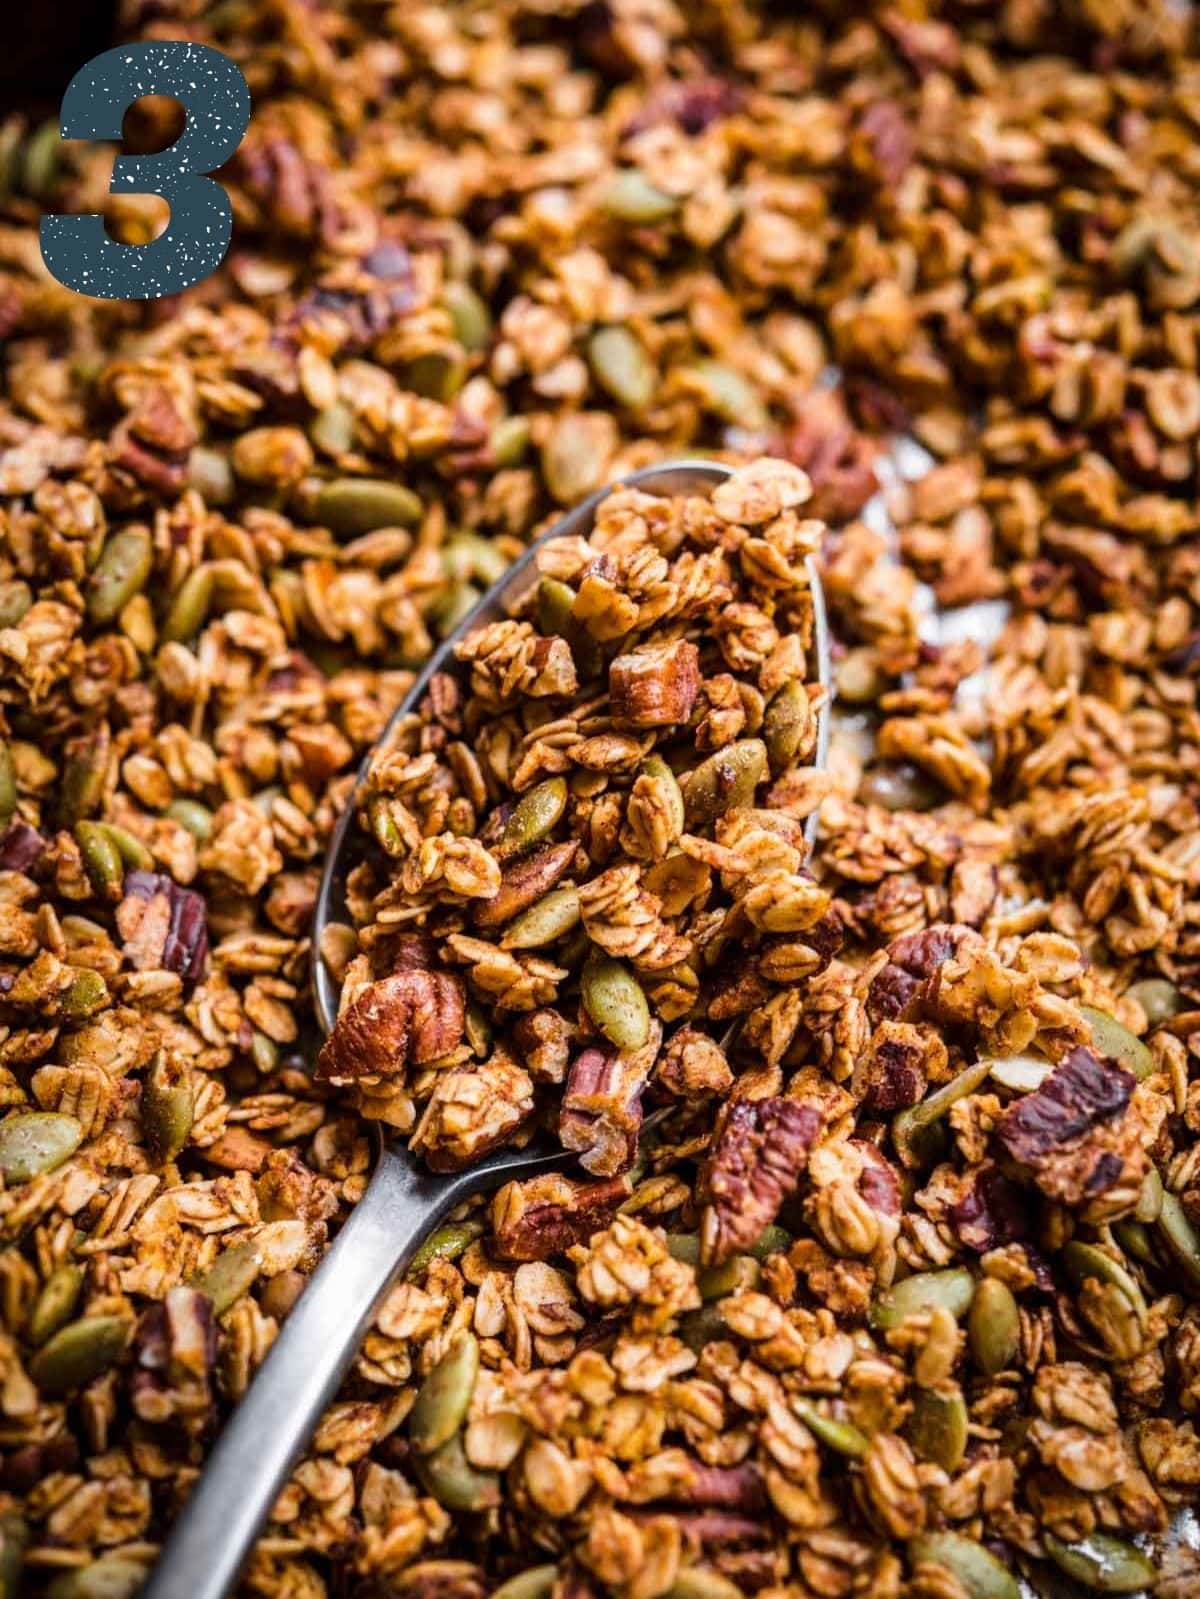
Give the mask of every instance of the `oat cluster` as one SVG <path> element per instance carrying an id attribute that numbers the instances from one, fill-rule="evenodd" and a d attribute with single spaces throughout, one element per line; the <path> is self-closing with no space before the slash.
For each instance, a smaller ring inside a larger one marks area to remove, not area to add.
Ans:
<path id="1" fill-rule="evenodd" d="M 228 174 L 236 238 L 221 272 L 176 303 L 88 303 L 46 276 L 36 235 L 43 209 L 106 210 L 118 237 L 144 241 L 163 220 L 157 201 L 107 195 L 110 156 L 9 118 L 0 140 L 0 1589 L 56 1599 L 131 1597 L 211 1446 L 369 1173 L 372 1116 L 446 1166 L 540 1125 L 581 1157 L 575 1173 L 511 1185 L 441 1228 L 385 1302 L 342 1392 L 275 1507 L 241 1594 L 269 1599 L 1017 1599 L 1017 1583 L 1195 1599 L 1200 1561 L 1163 1532 L 1200 1494 L 1200 715 L 1200 23 L 1170 0 L 787 6 L 739 0 L 219 0 L 126 0 L 129 36 L 199 39 L 238 59 L 255 95 L 251 128 Z M 324 850 L 360 764 L 431 651 L 552 515 L 638 466 L 701 450 L 739 469 L 731 498 L 688 508 L 614 493 L 585 544 L 556 551 L 526 612 L 477 636 L 373 768 L 341 961 L 347 1008 L 320 1065 L 308 991 L 308 927 Z M 834 750 L 823 778 L 812 773 L 811 610 L 802 557 L 816 547 L 837 641 Z M 177 131 L 170 103 L 146 101 L 128 119 L 132 144 L 156 148 Z M 924 475 L 888 467 L 896 437 L 933 458 Z"/>

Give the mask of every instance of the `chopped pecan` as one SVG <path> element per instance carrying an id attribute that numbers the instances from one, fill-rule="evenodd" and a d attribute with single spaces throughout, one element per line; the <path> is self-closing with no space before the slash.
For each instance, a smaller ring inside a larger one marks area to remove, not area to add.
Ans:
<path id="1" fill-rule="evenodd" d="M 574 841 L 546 844 L 533 854 L 513 862 L 504 869 L 499 889 L 491 898 L 478 900 L 473 912 L 476 925 L 486 930 L 498 927 L 534 903 L 558 883 L 569 870 L 578 851 Z"/>
<path id="2" fill-rule="evenodd" d="M 815 1106 L 778 1096 L 755 1101 L 738 1101 L 731 1106 L 701 1174 L 701 1189 L 706 1205 L 701 1231 L 701 1256 L 704 1264 L 719 1264 L 750 1245 L 775 1218 L 785 1198 L 796 1189 L 822 1125 L 822 1115 Z"/>
<path id="3" fill-rule="evenodd" d="M 915 932 L 902 934 L 888 945 L 888 962 L 876 975 L 872 982 L 868 999 L 868 1008 L 873 1021 L 904 1016 L 906 1020 L 918 1008 L 923 988 L 941 965 L 969 942 L 982 948 L 982 940 L 975 930 L 965 925 L 941 923 Z"/>
<path id="4" fill-rule="evenodd" d="M 925 1065 L 927 1050 L 920 1030 L 912 1024 L 886 1020 L 880 1023 L 873 1037 L 865 1065 L 866 1078 L 863 1102 L 865 1108 L 878 1113 L 889 1114 L 917 1103 L 924 1095 L 927 1084 Z"/>
<path id="5" fill-rule="evenodd" d="M 116 924 L 124 943 L 124 952 L 137 970 L 161 969 L 176 973 L 188 984 L 198 981 L 203 973 L 208 951 L 207 906 L 203 895 L 180 886 L 168 876 L 140 869 L 129 871 L 124 878 L 123 897 L 116 910 Z"/>
<path id="6" fill-rule="evenodd" d="M 318 1056 L 316 1076 L 335 1082 L 370 1076 L 389 1077 L 401 1072 L 407 1064 L 423 1065 L 448 1053 L 461 1041 L 465 1028 L 465 1005 L 462 981 L 445 971 L 414 969 L 400 971 L 370 985 L 342 1012 Z"/>
<path id="7" fill-rule="evenodd" d="M 550 1174 L 525 1181 L 509 1183 L 498 1192 L 491 1208 L 495 1251 L 501 1258 L 517 1261 L 543 1260 L 552 1255 L 564 1253 L 571 1245 L 584 1242 L 607 1225 L 630 1192 L 628 1181 L 621 1176 L 590 1184 L 576 1183 L 559 1174 Z"/>
<path id="8" fill-rule="evenodd" d="M 955 1234 L 966 1247 L 981 1253 L 1028 1236 L 1028 1203 L 1018 1188 L 993 1165 L 987 1165 L 973 1173 L 951 1213 Z"/>
<path id="9" fill-rule="evenodd" d="M 997 1130 L 1000 1141 L 1014 1159 L 1027 1165 L 1063 1146 L 1098 1123 L 1116 1116 L 1127 1107 L 1135 1086 L 1134 1076 L 1085 1046 L 1077 1046 L 1058 1065 L 1039 1090 L 1024 1095 L 1004 1113 Z"/>
<path id="10" fill-rule="evenodd" d="M 163 1301 L 150 1307 L 140 1320 L 134 1344 L 137 1366 L 130 1383 L 132 1409 L 144 1422 L 181 1424 L 189 1431 L 204 1431 L 215 1412 L 210 1382 L 216 1361 L 218 1339 L 212 1299 L 199 1289 L 177 1287 L 170 1290 Z"/>
<path id="11" fill-rule="evenodd" d="M 513 1035 L 523 1065 L 536 1080 L 557 1083 L 562 1082 L 568 1066 L 573 1028 L 557 1010 L 547 1007 L 520 1016 L 514 1024 Z"/>
<path id="12" fill-rule="evenodd" d="M 641 1096 L 645 1085 L 645 1070 L 622 1057 L 594 1047 L 584 1050 L 571 1066 L 563 1096 L 558 1132 L 564 1147 L 579 1152 L 581 1166 L 597 1175 L 610 1176 L 631 1163 L 636 1153 L 638 1136 L 642 1120 Z"/>
<path id="13" fill-rule="evenodd" d="M 0 869 L 22 872 L 26 873 L 38 863 L 47 846 L 47 842 L 43 835 L 19 817 L 13 817 L 0 839 Z"/>
<path id="14" fill-rule="evenodd" d="M 636 727 L 661 727 L 685 723 L 692 713 L 701 683 L 698 650 L 692 642 L 680 639 L 615 657 L 609 669 L 609 694 L 614 719 Z"/>

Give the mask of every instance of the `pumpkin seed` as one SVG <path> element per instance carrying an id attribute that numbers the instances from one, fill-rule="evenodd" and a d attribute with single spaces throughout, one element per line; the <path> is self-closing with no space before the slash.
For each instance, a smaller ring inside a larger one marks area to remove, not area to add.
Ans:
<path id="1" fill-rule="evenodd" d="M 221 506 L 229 504 L 233 500 L 235 492 L 235 481 L 232 466 L 226 454 L 199 444 L 188 453 L 188 486 L 199 494 L 208 506 Z"/>
<path id="2" fill-rule="evenodd" d="M 123 879 L 123 867 L 119 851 L 106 830 L 97 822 L 81 821 L 76 823 L 73 831 L 88 878 L 98 893 L 119 892 Z"/>
<path id="3" fill-rule="evenodd" d="M 0 1599 L 20 1599 L 25 1550 L 30 1540 L 30 1530 L 24 1519 L 12 1510 L 0 1516 Z"/>
<path id="4" fill-rule="evenodd" d="M 62 143 L 57 119 L 51 118 L 41 123 L 25 142 L 21 158 L 21 179 L 26 192 L 38 199 L 46 199 L 52 190 L 61 165 Z"/>
<path id="5" fill-rule="evenodd" d="M 106 725 L 95 732 L 72 741 L 69 745 L 60 787 L 59 810 L 62 823 L 67 826 L 95 812 L 101 804 L 106 783 L 111 742 L 111 735 Z"/>
<path id="6" fill-rule="evenodd" d="M 609 413 L 572 412 L 558 418 L 548 432 L 541 450 L 542 473 L 549 493 L 562 505 L 576 504 L 601 486 L 617 442 L 615 421 Z"/>
<path id="7" fill-rule="evenodd" d="M 442 563 L 448 577 L 460 580 L 474 579 L 486 587 L 496 583 L 503 577 L 509 566 L 508 560 L 496 544 L 469 531 L 458 531 L 449 538 L 441 551 Z"/>
<path id="8" fill-rule="evenodd" d="M 165 1053 L 160 1049 L 151 1064 L 143 1088 L 141 1107 L 143 1125 L 151 1155 L 160 1165 L 172 1160 L 186 1144 L 193 1125 L 195 1099 L 192 1085 L 178 1068 L 168 1064 Z"/>
<path id="9" fill-rule="evenodd" d="M 967 1327 L 969 1345 L 976 1365 L 987 1376 L 993 1376 L 1010 1367 L 1018 1352 L 1020 1340 L 1020 1320 L 1017 1300 L 1004 1282 L 992 1277 L 985 1277 L 978 1284 L 969 1309 Z"/>
<path id="10" fill-rule="evenodd" d="M 813 726 L 811 703 L 803 684 L 792 679 L 777 692 L 768 705 L 763 722 L 763 733 L 772 772 L 778 775 L 794 763 L 805 745 L 810 739 Z"/>
<path id="11" fill-rule="evenodd" d="M 434 400 L 442 404 L 449 404 L 461 389 L 469 374 L 469 363 L 462 350 L 452 343 L 441 348 L 428 350 L 405 365 L 401 381 L 404 387 L 422 397 Z"/>
<path id="12" fill-rule="evenodd" d="M 707 410 L 727 423 L 753 431 L 763 428 L 767 422 L 767 414 L 759 394 L 742 373 L 722 362 L 711 360 L 703 360 L 696 363 L 686 375 L 691 387 L 695 389 Z"/>
<path id="13" fill-rule="evenodd" d="M 405 852 L 404 840 L 397 826 L 386 795 L 376 793 L 371 795 L 367 806 L 368 818 L 372 834 L 386 853 L 392 856 L 399 856 Z"/>
<path id="14" fill-rule="evenodd" d="M 802 1396 L 793 1396 L 791 1401 L 793 1410 L 818 1440 L 838 1453 L 849 1458 L 859 1458 L 867 1452 L 869 1441 L 865 1434 L 851 1423 L 833 1418 L 821 1412 L 814 1402 Z"/>
<path id="15" fill-rule="evenodd" d="M 1077 1543 L 1069 1544 L 1044 1531 L 1043 1540 L 1049 1558 L 1065 1574 L 1094 1592 L 1114 1594 L 1129 1594 L 1155 1585 L 1159 1572 L 1149 1559 L 1131 1543 L 1110 1534 L 1095 1532 Z"/>
<path id="16" fill-rule="evenodd" d="M 1034 1092 L 1041 1087 L 1054 1069 L 1052 1062 L 1028 1054 L 992 1059 L 989 1063 L 989 1074 L 992 1080 L 1010 1092 L 1019 1093 Z"/>
<path id="17" fill-rule="evenodd" d="M 144 588 L 152 570 L 154 553 L 152 536 L 146 528 L 130 527 L 114 533 L 106 540 L 97 563 L 88 580 L 87 589 L 87 612 L 91 620 L 99 625 L 113 622 L 127 603 Z"/>
<path id="18" fill-rule="evenodd" d="M 916 1455 L 921 1459 L 935 1463 L 948 1473 L 953 1473 L 963 1461 L 967 1442 L 968 1414 L 961 1392 L 956 1388 L 944 1391 L 931 1388 L 920 1388 L 916 1393 L 912 1412 L 906 1425 L 906 1436 Z"/>
<path id="19" fill-rule="evenodd" d="M 1151 1029 L 1172 1018 L 1184 1008 L 1184 999 L 1176 985 L 1168 980 L 1159 978 L 1143 980 L 1132 985 L 1126 992 L 1126 997 L 1138 1003 L 1145 1013 Z"/>
<path id="20" fill-rule="evenodd" d="M 447 1224 L 435 1230 L 418 1248 L 407 1269 L 407 1276 L 412 1279 L 422 1274 L 437 1259 L 454 1260 L 464 1253 L 471 1243 L 482 1235 L 485 1229 L 481 1222 L 473 1220 Z"/>
<path id="21" fill-rule="evenodd" d="M 1091 1006 L 1080 1005 L 1080 1013 L 1090 1026 L 1092 1044 L 1099 1054 L 1114 1060 L 1141 1081 L 1157 1070 L 1153 1054 L 1145 1044 L 1113 1017 Z"/>
<path id="22" fill-rule="evenodd" d="M 409 1417 L 409 1435 L 414 1448 L 422 1454 L 429 1454 L 438 1449 L 458 1432 L 466 1416 L 475 1386 L 479 1368 L 479 1345 L 473 1334 L 466 1333 L 460 1337 L 426 1377 L 419 1390 Z"/>
<path id="23" fill-rule="evenodd" d="M 38 1351 L 29 1364 L 29 1375 L 45 1394 L 57 1396 L 87 1385 L 101 1375 L 119 1359 L 128 1342 L 129 1326 L 123 1319 L 108 1314 L 79 1319 L 64 1326 Z"/>
<path id="24" fill-rule="evenodd" d="M 62 1016 L 69 1020 L 84 1020 L 108 1003 L 109 995 L 106 982 L 101 974 L 88 968 L 78 970 L 69 987 L 61 997 L 60 1006 Z"/>
<path id="25" fill-rule="evenodd" d="M 431 1454 L 413 1456 L 414 1467 L 425 1487 L 445 1509 L 462 1512 L 473 1512 L 496 1508 L 500 1501 L 498 1473 L 488 1471 L 478 1471 L 467 1462 L 460 1433 L 456 1433 Z"/>
<path id="26" fill-rule="evenodd" d="M 1177 1197 L 1173 1193 L 1163 1192 L 1160 1212 L 1155 1225 L 1160 1237 L 1176 1263 L 1181 1267 L 1192 1290 L 1200 1293 L 1200 1238 Z"/>
<path id="27" fill-rule="evenodd" d="M 525 853 L 547 837 L 564 814 L 569 794 L 568 786 L 564 777 L 554 777 L 541 782 L 523 796 L 508 817 L 495 852 L 501 860 L 508 860 Z"/>
<path id="28" fill-rule="evenodd" d="M 600 196 L 600 206 L 617 220 L 640 224 L 651 224 L 668 219 L 679 209 L 680 200 L 655 186 L 639 169 L 632 168 L 619 171 L 610 181 Z"/>
<path id="29" fill-rule="evenodd" d="M 631 410 L 640 410 L 650 403 L 657 382 L 655 369 L 642 343 L 626 326 L 612 326 L 596 330 L 589 341 L 588 356 L 593 375 L 599 386 L 621 405 Z"/>
<path id="30" fill-rule="evenodd" d="M 925 812 L 935 808 L 944 798 L 943 791 L 927 773 L 909 762 L 894 765 L 878 764 L 871 767 L 862 775 L 856 796 L 862 804 L 876 805 L 890 812 L 905 810 Z"/>
<path id="31" fill-rule="evenodd" d="M 879 697 L 886 686 L 886 679 L 879 669 L 875 651 L 867 646 L 849 650 L 837 665 L 835 679 L 837 698 L 856 705 L 869 704 Z"/>
<path id="32" fill-rule="evenodd" d="M 900 1325 L 904 1320 L 936 1308 L 945 1308 L 956 1320 L 969 1310 L 977 1283 L 967 1268 L 950 1268 L 942 1270 L 915 1274 L 897 1283 L 872 1303 L 868 1315 L 869 1325 L 878 1330 L 887 1330 Z"/>
<path id="33" fill-rule="evenodd" d="M 6 1183 L 23 1183 L 56 1169 L 78 1148 L 83 1136 L 81 1124 L 74 1116 L 56 1112 L 12 1112 L 0 1122 L 0 1170 Z"/>
<path id="34" fill-rule="evenodd" d="M 314 519 L 340 537 L 353 537 L 388 527 L 413 527 L 420 521 L 423 507 L 418 496 L 408 487 L 382 479 L 345 477 L 324 482 L 315 495 L 313 506 Z"/>
<path id="35" fill-rule="evenodd" d="M 469 583 L 459 583 L 452 586 L 437 598 L 429 612 L 429 619 L 438 638 L 445 638 L 470 614 L 482 597 L 482 591 Z"/>
<path id="36" fill-rule="evenodd" d="M 1016 1579 L 1000 1560 L 976 1541 L 954 1532 L 942 1531 L 919 1535 L 907 1544 L 907 1554 L 911 1565 L 926 1563 L 940 1565 L 954 1576 L 965 1590 L 969 1599 L 1022 1599 Z"/>
<path id="37" fill-rule="evenodd" d="M 558 1575 L 558 1566 L 551 1564 L 527 1569 L 509 1579 L 493 1591 L 490 1599 L 547 1599 L 552 1592 Z"/>
<path id="38" fill-rule="evenodd" d="M 789 1250 L 794 1240 L 792 1236 L 786 1229 L 775 1224 L 769 1224 L 748 1251 L 757 1259 L 762 1260 L 774 1254 Z"/>
<path id="39" fill-rule="evenodd" d="M 730 1579 L 711 1569 L 692 1566 L 680 1569 L 672 1586 L 667 1592 L 666 1599 L 743 1599 L 743 1593 Z"/>
<path id="40" fill-rule="evenodd" d="M 1147 1226 L 1133 1217 L 1125 1217 L 1113 1222 L 1112 1229 L 1114 1238 L 1124 1253 L 1144 1265 L 1156 1267 L 1161 1264 L 1155 1251 L 1152 1236 Z"/>
<path id="41" fill-rule="evenodd" d="M 679 1336 L 691 1352 L 699 1354 L 708 1344 L 728 1338 L 728 1330 L 720 1311 L 718 1302 L 714 1301 L 696 1310 L 688 1312 L 679 1320 Z"/>
<path id="42" fill-rule="evenodd" d="M 252 1288 L 259 1275 L 263 1262 L 261 1249 L 255 1243 L 245 1242 L 225 1250 L 202 1275 L 193 1280 L 192 1285 L 207 1295 L 212 1302 L 214 1314 L 219 1317 L 225 1313 Z"/>
<path id="43" fill-rule="evenodd" d="M 1063 1246 L 1062 1257 L 1068 1274 L 1078 1286 L 1090 1277 L 1115 1287 L 1127 1300 L 1137 1315 L 1140 1322 L 1144 1323 L 1148 1313 L 1140 1288 L 1130 1273 L 1101 1248 L 1073 1238 Z"/>
<path id="44" fill-rule="evenodd" d="M 673 1258 L 694 1266 L 699 1264 L 700 1244 L 698 1233 L 667 1233 L 668 1252 Z"/>
<path id="45" fill-rule="evenodd" d="M 74 1313 L 82 1290 L 84 1275 L 82 1268 L 72 1262 L 65 1262 L 56 1268 L 47 1279 L 29 1312 L 26 1331 L 29 1342 L 36 1347 L 42 1345 L 70 1319 Z"/>
<path id="46" fill-rule="evenodd" d="M 484 350 L 490 341 L 492 330 L 492 318 L 487 304 L 471 286 L 462 281 L 448 281 L 442 288 L 441 305 L 449 313 L 457 341 L 468 351 L 477 352 Z"/>
<path id="47" fill-rule="evenodd" d="M 316 414 L 308 427 L 309 437 L 316 446 L 326 454 L 336 457 L 348 452 L 354 447 L 356 422 L 353 411 L 338 401 Z"/>
<path id="48" fill-rule="evenodd" d="M 544 947 L 571 931 L 580 921 L 580 903 L 577 889 L 569 886 L 553 890 L 515 918 L 508 926 L 501 941 L 501 948 L 522 950 Z"/>
<path id="49" fill-rule="evenodd" d="M 133 834 L 126 829 L 112 822 L 97 823 L 116 849 L 124 866 L 131 869 L 150 870 L 154 868 L 154 859 L 149 849 Z"/>
<path id="50" fill-rule="evenodd" d="M 5 740 L 0 740 L 0 826 L 7 826 L 16 810 L 18 795 L 15 769 L 9 744 Z"/>
<path id="51" fill-rule="evenodd" d="M 186 642 L 198 632 L 206 620 L 214 589 L 214 578 L 211 566 L 203 564 L 191 571 L 176 590 L 161 629 L 162 639 L 169 642 Z"/>
<path id="52" fill-rule="evenodd" d="M 628 968 L 610 956 L 594 951 L 585 962 L 581 978 L 581 997 L 588 1016 L 601 1033 L 620 1049 L 629 1051 L 640 1049 L 649 1037 L 649 1009 L 643 989 Z"/>
<path id="53" fill-rule="evenodd" d="M 84 1566 L 62 1573 L 52 1581 L 46 1591 L 46 1599 L 133 1599 L 146 1580 L 147 1566 L 127 1557 L 114 1555 L 100 1558 Z"/>
<path id="54" fill-rule="evenodd" d="M 574 618 L 572 610 L 577 592 L 566 584 L 554 578 L 541 578 L 536 595 L 538 626 L 543 634 L 564 638 L 568 642 L 579 675 L 584 678 L 591 677 L 599 671 L 603 658 L 598 642 Z"/>
<path id="55" fill-rule="evenodd" d="M 761 1280 L 761 1268 L 758 1262 L 749 1255 L 740 1255 L 718 1266 L 709 1267 L 698 1274 L 697 1287 L 703 1301 L 722 1298 L 729 1294 L 754 1290 Z"/>
<path id="56" fill-rule="evenodd" d="M 758 785 L 767 770 L 767 748 L 761 740 L 752 738 L 733 742 L 698 765 L 687 778 L 684 796 L 688 824 L 694 828 L 709 825 L 729 810 L 751 805 Z"/>
<path id="57" fill-rule="evenodd" d="M 32 591 L 28 583 L 18 579 L 0 582 L 0 628 L 16 627 L 33 604 Z"/>
<path id="58" fill-rule="evenodd" d="M 524 460 L 531 438 L 530 418 L 522 416 L 509 416 L 497 422 L 490 433 L 488 441 L 488 452 L 495 468 L 509 468 L 517 466 Z"/>
<path id="59" fill-rule="evenodd" d="M 1156 1221 L 1161 1210 L 1164 1189 L 1161 1178 L 1156 1168 L 1150 1167 L 1143 1180 L 1139 1193 L 1138 1202 L 1134 1213 L 1137 1221 L 1146 1224 Z"/>
<path id="60" fill-rule="evenodd" d="M 213 822 L 213 814 L 210 808 L 197 801 L 185 798 L 175 800 L 168 806 L 165 814 L 187 830 L 199 842 L 204 842 L 211 834 Z"/>
<path id="61" fill-rule="evenodd" d="M 992 1063 L 986 1059 L 967 1068 L 953 1079 L 917 1104 L 898 1113 L 892 1120 L 891 1129 L 893 1142 L 902 1164 L 911 1169 L 919 1168 L 933 1163 L 940 1151 L 943 1133 L 939 1124 L 953 1104 L 976 1090 L 989 1075 Z"/>
<path id="62" fill-rule="evenodd" d="M 279 1063 L 280 1054 L 277 1044 L 265 1034 L 256 1029 L 253 1033 L 250 1050 L 251 1058 L 255 1067 L 263 1076 L 275 1070 Z"/>

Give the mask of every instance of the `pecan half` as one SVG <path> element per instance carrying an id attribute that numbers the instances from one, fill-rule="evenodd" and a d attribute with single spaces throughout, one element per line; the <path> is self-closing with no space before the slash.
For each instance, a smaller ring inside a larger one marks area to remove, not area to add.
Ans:
<path id="1" fill-rule="evenodd" d="M 521 1182 L 508 1183 L 498 1192 L 491 1208 L 495 1253 L 505 1259 L 525 1262 L 546 1259 L 590 1238 L 592 1234 L 605 1228 L 630 1192 L 628 1182 L 620 1177 L 589 1184 L 576 1183 L 559 1174 L 550 1174 Z"/>
<path id="2" fill-rule="evenodd" d="M 513 1035 L 522 1064 L 536 1080 L 557 1083 L 562 1082 L 568 1066 L 573 1028 L 557 1010 L 547 1007 L 520 1016 L 514 1024 Z"/>
<path id="3" fill-rule="evenodd" d="M 660 645 L 647 647 L 614 658 L 609 670 L 609 689 L 612 712 L 615 719 L 636 727 L 659 727 L 685 723 L 691 715 L 700 687 L 699 653 L 695 645 L 687 640 L 676 640 Z"/>
<path id="4" fill-rule="evenodd" d="M 314 1075 L 336 1083 L 367 1076 L 392 1076 L 402 1071 L 407 1064 L 422 1065 L 450 1052 L 461 1040 L 465 1030 L 465 1008 L 462 982 L 456 976 L 442 971 L 403 970 L 368 986 L 340 1016 L 319 1054 Z"/>
<path id="5" fill-rule="evenodd" d="M 731 1106 L 701 1175 L 701 1190 L 707 1203 L 701 1227 L 701 1257 L 704 1264 L 719 1264 L 748 1247 L 775 1218 L 785 1198 L 796 1190 L 823 1122 L 818 1107 L 778 1096 L 755 1101 L 738 1101 Z"/>
<path id="6" fill-rule="evenodd" d="M 629 1061 L 597 1048 L 585 1049 L 572 1064 L 564 1092 L 558 1132 L 564 1147 L 579 1152 L 581 1166 L 596 1175 L 611 1176 L 633 1161 L 643 1114 L 640 1101 L 645 1084 L 645 1071 Z"/>
<path id="7" fill-rule="evenodd" d="M 116 924 L 124 943 L 124 953 L 138 971 L 160 969 L 176 973 L 187 983 L 194 983 L 202 976 L 208 952 L 207 905 L 203 895 L 180 886 L 168 876 L 140 869 L 128 871 L 123 881 L 124 896 L 116 909 Z"/>
<path id="8" fill-rule="evenodd" d="M 1072 1050 L 1037 1091 L 1025 1095 L 1004 1113 L 996 1133 L 1012 1158 L 1027 1165 L 1059 1148 L 1100 1122 L 1116 1116 L 1128 1105 L 1136 1082 L 1132 1074 L 1101 1057 L 1085 1045 Z"/>
<path id="9" fill-rule="evenodd" d="M 911 1015 L 917 1010 L 923 988 L 940 966 L 970 941 L 982 946 L 980 935 L 973 928 L 958 924 L 935 924 L 928 928 L 899 936 L 888 945 L 888 963 L 874 976 L 868 998 L 868 1009 L 873 1021 Z"/>
<path id="10" fill-rule="evenodd" d="M 547 844 L 531 855 L 513 862 L 503 871 L 499 890 L 489 899 L 478 901 L 473 912 L 475 924 L 484 931 L 498 927 L 534 903 L 552 888 L 570 869 L 578 848 L 574 841 Z"/>

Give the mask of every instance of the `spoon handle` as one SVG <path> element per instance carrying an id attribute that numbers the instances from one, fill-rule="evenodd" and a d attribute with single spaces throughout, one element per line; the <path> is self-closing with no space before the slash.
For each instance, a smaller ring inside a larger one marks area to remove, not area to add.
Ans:
<path id="1" fill-rule="evenodd" d="M 328 1402 L 332 1399 L 385 1292 L 409 1263 L 421 1241 L 469 1191 L 488 1185 L 464 1174 L 454 1177 L 428 1175 L 386 1147 L 366 1192 L 292 1310 L 249 1389 L 223 1429 L 203 1473 L 166 1543 L 140 1599 L 223 1599 L 239 1575 L 257 1535 Z"/>

